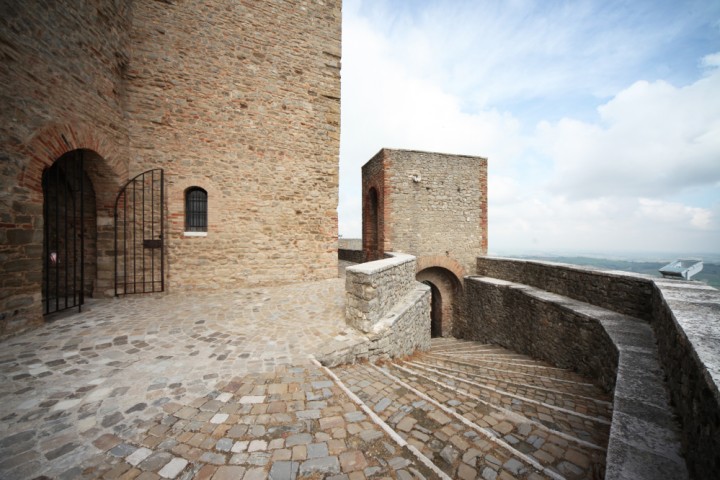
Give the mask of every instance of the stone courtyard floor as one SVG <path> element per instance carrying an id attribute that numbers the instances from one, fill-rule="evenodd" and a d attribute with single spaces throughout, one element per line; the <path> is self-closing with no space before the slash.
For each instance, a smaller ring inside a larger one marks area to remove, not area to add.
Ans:
<path id="1" fill-rule="evenodd" d="M 0 342 L 0 479 L 62 478 L 153 479 L 262 479 L 327 478 L 347 480 L 370 478 L 589 478 L 603 462 L 609 411 L 607 398 L 575 376 L 496 349 L 462 344 L 462 360 L 447 357 L 456 347 L 443 338 L 434 343 L 434 353 L 383 370 L 371 365 L 336 368 L 333 373 L 310 360 L 313 353 L 330 345 L 345 346 L 364 338 L 344 324 L 344 283 L 343 279 L 221 293 L 170 294 L 90 301 L 82 313 L 64 314 L 41 328 Z M 490 384 L 487 401 L 477 400 L 485 393 L 473 383 L 459 389 L 457 377 Z M 440 397 L 439 405 L 424 400 L 422 389 L 427 383 Z M 450 410 L 470 419 L 454 418 Z"/>

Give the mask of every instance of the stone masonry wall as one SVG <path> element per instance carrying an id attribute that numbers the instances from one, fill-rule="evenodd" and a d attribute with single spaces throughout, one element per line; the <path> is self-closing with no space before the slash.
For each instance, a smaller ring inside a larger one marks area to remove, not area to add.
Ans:
<path id="1" fill-rule="evenodd" d="M 430 287 L 415 280 L 415 258 L 409 255 L 388 253 L 388 258 L 346 268 L 346 320 L 348 324 L 362 331 L 366 336 L 367 340 L 339 350 L 330 345 L 326 351 L 318 352 L 318 360 L 329 366 L 366 359 L 372 361 L 411 354 L 418 349 L 424 350 L 430 347 Z"/>
<path id="2" fill-rule="evenodd" d="M 337 275 L 337 202 L 340 102 L 340 55 L 341 1 L 301 2 L 286 0 L 271 2 L 203 1 L 195 0 L 179 2 L 134 2 L 132 37 L 133 51 L 126 77 L 133 174 L 152 168 L 164 168 L 167 182 L 168 235 L 168 288 L 218 288 L 330 278 Z M 209 223 L 207 237 L 184 236 L 184 193 L 191 186 L 200 186 L 208 192 Z"/>
<path id="3" fill-rule="evenodd" d="M 369 167 L 382 159 L 384 177 L 384 201 L 382 208 L 384 219 L 384 247 L 386 251 L 404 252 L 420 257 L 441 255 L 457 260 L 467 273 L 474 271 L 476 257 L 487 252 L 487 160 L 479 157 L 412 151 L 383 149 L 368 165 L 368 172 L 363 171 L 364 191 L 368 190 Z"/>
<path id="4" fill-rule="evenodd" d="M 485 278 L 466 277 L 465 285 L 466 311 L 461 337 L 486 343 L 494 343 L 548 362 L 560 368 L 572 369 L 594 379 L 607 391 L 612 391 L 615 384 L 615 375 L 618 359 L 618 352 L 600 323 L 538 296 L 537 292 L 500 280 Z"/>
<path id="5" fill-rule="evenodd" d="M 430 348 L 430 288 L 417 281 L 407 296 L 390 311 L 385 320 L 376 325 L 375 329 L 367 334 L 367 341 L 342 349 L 333 348 L 328 351 L 320 352 L 317 358 L 321 363 L 327 366 L 333 366 L 365 360 L 375 362 L 379 360 L 410 355 L 417 350 L 426 350 Z"/>
<path id="6" fill-rule="evenodd" d="M 376 324 L 384 319 L 416 286 L 415 275 L 416 265 L 414 256 L 400 254 L 392 254 L 391 258 L 366 263 L 346 268 L 346 320 L 348 324 L 366 333 L 373 331 Z"/>
<path id="7" fill-rule="evenodd" d="M 545 360 L 554 365 L 579 371 L 613 393 L 612 420 L 606 458 L 606 480 L 676 480 L 688 478 L 686 462 L 681 453 L 680 430 L 673 411 L 658 353 L 656 336 L 648 322 L 600 307 L 526 285 L 485 277 L 467 277 L 466 286 L 473 301 L 468 305 L 468 333 L 481 341 L 495 343 Z"/>
<path id="8" fill-rule="evenodd" d="M 720 356 L 720 291 L 697 283 L 662 279 L 615 272 L 607 272 L 574 266 L 522 260 L 485 258 L 478 258 L 478 274 L 529 285 L 614 311 L 648 320 L 657 341 L 657 349 L 671 399 L 682 425 L 681 436 L 683 449 L 691 476 L 695 478 L 711 478 L 720 468 L 720 373 L 717 360 Z M 498 304 L 508 311 L 514 311 L 516 304 L 514 300 Z M 656 388 L 645 392 L 649 403 L 660 391 Z M 485 300 L 476 296 L 467 302 L 467 308 L 471 308 L 473 303 Z M 466 324 L 463 330 L 472 336 L 473 324 Z M 647 375 L 637 375 L 634 381 L 636 385 L 641 383 Z"/>
<path id="9" fill-rule="evenodd" d="M 659 351 L 663 360 L 673 402 L 683 422 L 683 444 L 689 467 L 694 478 L 713 478 L 720 470 L 720 291 L 704 285 L 668 280 L 656 280 L 653 292 L 653 321 L 657 334 Z"/>
<path id="10" fill-rule="evenodd" d="M 0 338 L 41 323 L 41 283 L 43 259 L 43 209 L 42 172 L 66 152 L 81 148 L 86 149 L 86 169 L 97 195 L 98 254 L 101 259 L 109 249 L 105 243 L 111 224 L 114 196 L 127 175 L 127 132 L 122 111 L 123 97 L 122 75 L 128 60 L 128 32 L 131 16 L 129 0 L 110 2 L 90 2 L 75 0 L 51 2 L 31 0 L 21 2 L 2 0 L 0 4 L 0 178 L 0 318 Z M 97 274 L 101 291 L 110 272 L 99 267 Z"/>
<path id="11" fill-rule="evenodd" d="M 486 276 L 529 285 L 628 315 L 648 320 L 652 317 L 652 306 L 650 300 L 652 289 L 650 278 L 622 272 L 611 272 L 554 263 L 486 257 L 477 257 L 477 275 Z"/>

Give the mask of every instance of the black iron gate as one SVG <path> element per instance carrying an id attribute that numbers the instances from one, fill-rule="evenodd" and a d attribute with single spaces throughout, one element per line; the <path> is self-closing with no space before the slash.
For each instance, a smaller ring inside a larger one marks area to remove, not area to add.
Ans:
<path id="1" fill-rule="evenodd" d="M 44 218 L 43 267 L 43 311 L 45 315 L 76 307 L 80 310 L 84 302 L 84 186 L 83 155 L 82 150 L 77 150 L 56 160 L 51 167 L 45 170 L 42 177 Z"/>
<path id="2" fill-rule="evenodd" d="M 121 295 L 158 292 L 164 291 L 164 177 L 162 168 L 144 172 L 132 179 L 122 188 L 117 197 L 115 207 L 115 296 Z"/>

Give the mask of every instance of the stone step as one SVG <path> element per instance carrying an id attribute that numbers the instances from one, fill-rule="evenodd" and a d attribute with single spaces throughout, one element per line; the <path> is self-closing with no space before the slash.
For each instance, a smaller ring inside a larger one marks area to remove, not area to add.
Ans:
<path id="1" fill-rule="evenodd" d="M 578 384 L 584 384 L 592 387 L 596 387 L 586 379 L 579 375 L 571 371 L 552 367 L 541 362 L 536 362 L 532 363 L 511 361 L 510 359 L 489 358 L 485 359 L 476 357 L 470 357 L 457 354 L 443 353 L 436 353 L 431 351 L 423 355 L 428 357 L 451 362 L 464 364 L 476 368 L 525 374 L 531 376 L 549 377 L 554 382 L 568 382 Z"/>
<path id="2" fill-rule="evenodd" d="M 548 404 L 525 395 L 516 395 L 496 388 L 490 385 L 460 377 L 434 368 L 428 368 L 416 362 L 409 362 L 408 365 L 433 380 L 447 383 L 453 386 L 460 386 L 467 391 L 489 403 L 508 409 L 525 417 L 543 424 L 554 430 L 566 433 L 575 437 L 604 447 L 603 439 L 607 439 L 611 422 L 609 416 L 601 416 L 584 413 L 588 408 L 596 406 L 594 402 L 577 402 L 578 411 L 555 405 Z"/>
<path id="3" fill-rule="evenodd" d="M 373 365 L 350 365 L 333 370 L 350 390 L 363 400 L 384 421 L 409 443 L 414 446 L 452 478 L 472 479 L 477 478 L 512 478 L 531 479 L 552 478 L 557 479 L 565 477 L 542 466 L 539 462 L 516 449 L 495 432 L 453 413 L 443 402 L 451 401 L 452 397 L 440 396 L 439 401 L 415 390 L 409 384 L 404 384 L 387 371 Z M 496 425 L 505 420 L 512 430 L 514 426 L 505 419 L 505 414 L 496 412 Z"/>
<path id="4" fill-rule="evenodd" d="M 528 403 L 572 416 L 594 421 L 599 424 L 609 425 L 611 418 L 611 405 L 606 401 L 552 389 L 539 388 L 515 382 L 499 382 L 469 373 L 465 373 L 443 367 L 434 366 L 418 361 L 410 361 L 407 365 L 432 377 L 441 377 L 444 382 L 454 386 L 461 386 L 465 388 L 479 388 L 485 395 L 489 395 L 493 398 L 499 397 L 503 404 L 519 405 L 521 403 Z"/>
<path id="5" fill-rule="evenodd" d="M 612 403 L 609 396 L 603 393 L 599 388 L 585 384 L 563 382 L 561 383 L 551 377 L 544 377 L 539 382 L 537 377 L 509 372 L 498 372 L 494 370 L 487 371 L 463 364 L 437 360 L 437 359 L 421 356 L 416 360 L 417 364 L 427 368 L 433 368 L 448 374 L 479 382 L 516 395 L 522 395 L 526 392 L 531 392 L 532 398 L 541 398 L 546 403 L 572 409 L 578 400 L 590 402 L 587 412 L 579 411 L 583 413 L 591 412 L 595 415 L 611 418 Z"/>
<path id="6" fill-rule="evenodd" d="M 370 364 L 348 365 L 334 369 L 340 380 L 393 430 L 451 478 L 527 478 L 578 479 L 603 477 L 612 412 L 611 398 L 600 389 L 578 374 L 551 366 L 497 346 L 446 338 L 433 340 L 430 351 L 378 366 Z"/>
<path id="7" fill-rule="evenodd" d="M 515 449 L 530 457 L 542 466 L 567 478 L 592 478 L 593 472 L 602 470 L 606 453 L 604 448 L 560 431 L 554 430 L 537 421 L 523 416 L 509 409 L 491 403 L 469 392 L 461 386 L 454 386 L 444 382 L 432 379 L 417 371 L 404 365 L 393 364 L 388 367 L 392 374 L 415 389 L 435 399 L 439 399 L 456 413 L 480 427 L 488 430 Z"/>

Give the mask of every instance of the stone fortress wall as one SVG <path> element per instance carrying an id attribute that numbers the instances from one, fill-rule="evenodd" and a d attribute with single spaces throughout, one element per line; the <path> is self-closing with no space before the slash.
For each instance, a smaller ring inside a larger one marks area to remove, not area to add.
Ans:
<path id="1" fill-rule="evenodd" d="M 720 466 L 720 373 L 717 367 L 720 349 L 720 291 L 696 282 L 687 282 L 545 262 L 478 257 L 477 276 L 467 278 L 467 314 L 464 327 L 465 337 L 499 344 L 547 361 L 558 366 L 580 371 L 614 393 L 613 420 L 608 450 L 606 478 L 686 478 L 688 470 L 692 478 L 713 478 Z"/>
<path id="2" fill-rule="evenodd" d="M 497 258 L 477 257 L 477 274 L 465 277 L 462 315 L 456 322 L 455 335 L 460 338 L 495 344 L 544 360 L 560 368 L 570 368 L 592 379 L 600 386 L 613 393 L 613 415 L 606 464 L 606 479 L 654 479 L 712 478 L 718 471 L 720 444 L 720 374 L 717 367 L 720 350 L 717 333 L 720 329 L 720 291 L 694 282 L 668 280 L 633 274 L 543 262 Z M 330 355 L 323 360 L 331 364 L 369 358 L 367 346 Z M 417 346 L 422 349 L 423 334 L 398 321 L 392 330 L 386 327 L 385 336 L 396 335 L 398 331 L 410 339 L 419 339 Z M 406 354 L 387 345 L 379 350 L 376 341 L 372 355 L 379 358 Z M 376 261 L 349 268 L 361 271 L 369 268 L 375 274 L 392 266 Z M 346 291 L 357 296 L 362 288 L 349 282 Z M 375 281 L 373 291 L 378 287 L 393 290 L 397 286 Z M 348 242 L 348 250 L 358 246 Z"/>
<path id="3" fill-rule="evenodd" d="M 131 32 L 132 54 L 126 77 L 130 148 L 134 172 L 160 167 L 166 170 L 169 223 L 168 248 L 169 282 L 173 288 L 204 287 L 221 288 L 336 277 L 338 167 L 340 116 L 340 2 L 245 2 L 225 1 L 135 2 Z M 184 192 L 193 185 L 208 191 L 209 223 L 207 237 L 184 237 Z"/>
<path id="4" fill-rule="evenodd" d="M 90 242 L 98 248 L 84 259 L 97 269 L 86 295 L 102 296 L 114 294 L 114 201 L 125 182 L 148 169 L 165 169 L 165 257 L 166 289 L 228 288 L 329 278 L 337 275 L 337 203 L 340 103 L 341 1 L 307 2 L 164 1 L 0 2 L 0 49 L 3 59 L 0 76 L 0 153 L 2 173 L 0 188 L 0 338 L 41 323 L 43 244 L 43 172 L 65 153 L 83 151 L 85 169 L 96 195 L 95 236 Z M 208 193 L 209 220 L 207 235 L 185 236 L 185 194 L 188 187 L 200 187 Z"/>

